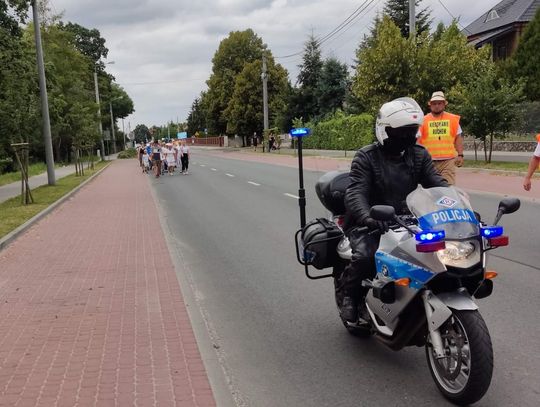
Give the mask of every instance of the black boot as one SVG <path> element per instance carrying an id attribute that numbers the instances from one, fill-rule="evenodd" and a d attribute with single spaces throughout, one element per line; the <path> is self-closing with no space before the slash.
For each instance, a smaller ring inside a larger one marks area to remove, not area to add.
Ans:
<path id="1" fill-rule="evenodd" d="M 341 309 L 341 314 L 342 318 L 349 322 L 353 323 L 357 322 L 358 318 L 358 314 L 357 305 L 353 298 L 354 297 L 346 296 L 343 299 Z"/>

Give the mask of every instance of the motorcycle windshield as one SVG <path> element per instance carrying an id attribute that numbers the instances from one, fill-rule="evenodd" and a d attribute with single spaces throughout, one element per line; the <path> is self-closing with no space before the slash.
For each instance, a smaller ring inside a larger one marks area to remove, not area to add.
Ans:
<path id="1" fill-rule="evenodd" d="M 457 188 L 453 187 L 437 187 L 425 189 L 420 186 L 407 196 L 406 203 L 411 213 L 418 219 L 419 227 L 423 230 L 445 230 L 446 239 L 464 239 L 477 236 L 479 235 L 479 225 L 468 198 L 464 192 Z"/>

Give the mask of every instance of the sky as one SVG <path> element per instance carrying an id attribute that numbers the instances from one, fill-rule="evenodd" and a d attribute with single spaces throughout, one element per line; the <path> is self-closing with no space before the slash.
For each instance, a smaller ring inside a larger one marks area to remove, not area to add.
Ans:
<path id="1" fill-rule="evenodd" d="M 211 74 L 212 58 L 220 43 L 232 31 L 240 31 L 250 28 L 265 42 L 275 58 L 300 52 L 309 35 L 323 36 L 337 27 L 362 5 L 359 15 L 344 29 L 320 46 L 323 58 L 334 57 L 349 65 L 353 63 L 356 49 L 364 34 L 368 32 L 376 13 L 382 10 L 386 0 L 76 0 L 49 0 L 51 11 L 56 14 L 63 13 L 63 20 L 98 29 L 105 40 L 109 52 L 107 61 L 115 61 L 106 68 L 134 101 L 135 112 L 125 119 L 126 131 L 138 124 L 163 125 L 169 121 L 186 121 L 193 100 L 206 88 L 206 81 Z M 422 0 L 421 7 L 429 6 L 435 24 L 441 21 L 448 25 L 454 15 L 464 27 L 497 4 L 500 0 Z M 288 71 L 291 82 L 295 83 L 302 54 L 289 58 L 276 58 Z"/>

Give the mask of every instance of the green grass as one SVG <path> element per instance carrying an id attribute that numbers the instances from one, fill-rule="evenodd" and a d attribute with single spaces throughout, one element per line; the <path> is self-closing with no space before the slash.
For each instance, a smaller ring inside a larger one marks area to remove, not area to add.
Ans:
<path id="1" fill-rule="evenodd" d="M 21 172 L 10 172 L 12 173 L 7 173 L 0 175 L 0 186 L 15 182 L 21 181 Z M 47 171 L 47 167 L 45 163 L 37 163 L 29 165 L 29 177 L 33 176 L 38 175 Z"/>
<path id="2" fill-rule="evenodd" d="M 12 231 L 65 195 L 86 180 L 92 175 L 105 166 L 110 162 L 100 162 L 95 164 L 95 170 L 89 170 L 85 169 L 85 176 L 78 177 L 74 174 L 61 178 L 57 181 L 55 186 L 44 185 L 31 191 L 34 199 L 34 204 L 22 205 L 20 195 L 10 199 L 0 204 L 0 213 L 2 213 L 2 221 L 0 224 L 0 238 Z"/>
<path id="3" fill-rule="evenodd" d="M 527 171 L 529 163 L 523 162 L 492 162 L 488 164 L 481 160 L 476 161 L 472 160 L 465 160 L 463 167 L 468 168 L 472 168 L 491 169 L 496 170 L 519 171 Z"/>

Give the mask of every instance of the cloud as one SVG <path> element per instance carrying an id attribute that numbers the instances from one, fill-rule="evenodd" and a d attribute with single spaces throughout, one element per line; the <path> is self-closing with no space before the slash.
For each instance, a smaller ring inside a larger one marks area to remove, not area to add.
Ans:
<path id="1" fill-rule="evenodd" d="M 65 10 L 64 20 L 74 22 L 89 28 L 99 28 L 109 50 L 109 59 L 116 63 L 107 67 L 134 100 L 136 112 L 128 119 L 133 129 L 137 123 L 158 124 L 177 119 L 185 120 L 193 101 L 206 87 L 205 81 L 211 73 L 211 60 L 220 43 L 230 32 L 252 28 L 263 40 L 276 57 L 301 52 L 308 35 L 323 36 L 336 27 L 361 5 L 368 5 L 357 19 L 345 29 L 322 45 L 323 57 L 333 56 L 352 66 L 356 49 L 364 34 L 368 32 L 374 16 L 384 6 L 385 0 L 364 1 L 350 0 L 97 0 L 50 0 L 54 12 Z M 464 27 L 499 1 L 471 2 L 467 0 L 424 0 L 420 6 L 430 6 L 434 23 L 451 21 L 452 17 L 441 5 L 441 1 Z M 289 72 L 291 82 L 295 82 L 301 58 L 301 54 L 292 58 L 277 59 Z"/>

